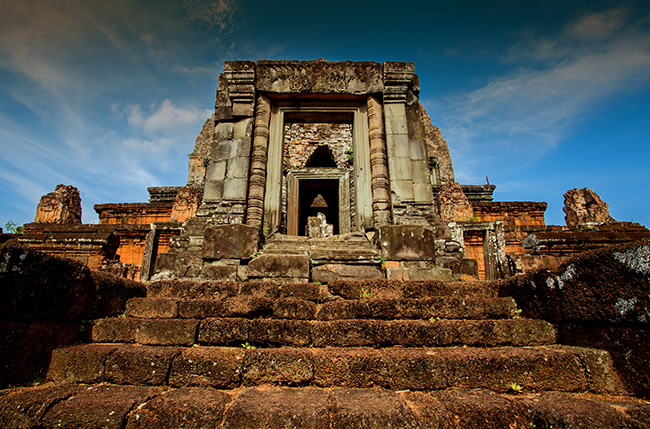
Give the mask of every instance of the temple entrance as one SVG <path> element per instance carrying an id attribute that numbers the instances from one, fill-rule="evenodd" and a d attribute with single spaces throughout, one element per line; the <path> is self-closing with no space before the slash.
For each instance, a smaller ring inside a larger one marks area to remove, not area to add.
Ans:
<path id="1" fill-rule="evenodd" d="M 299 181 L 299 192 L 298 235 L 307 235 L 307 226 L 308 218 L 316 216 L 320 213 L 324 214 L 326 219 L 327 223 L 333 225 L 333 235 L 339 234 L 339 181 L 335 179 L 330 179 L 312 180 L 308 179 Z"/>
<path id="2" fill-rule="evenodd" d="M 325 215 L 326 221 L 333 226 L 333 234 L 344 234 L 350 232 L 350 218 L 349 173 L 346 169 L 323 168 L 294 169 L 287 174 L 289 189 L 287 209 L 287 235 L 305 236 L 308 217 L 317 216 L 319 212 Z"/>

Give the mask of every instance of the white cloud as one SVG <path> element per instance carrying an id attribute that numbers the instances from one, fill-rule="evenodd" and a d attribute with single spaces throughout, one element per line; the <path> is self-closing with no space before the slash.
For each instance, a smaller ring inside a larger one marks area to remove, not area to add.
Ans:
<path id="1" fill-rule="evenodd" d="M 199 109 L 195 107 L 185 108 L 176 107 L 171 100 L 166 99 L 158 106 L 151 106 L 148 112 L 144 110 L 139 104 L 131 104 L 126 107 L 127 117 L 128 123 L 133 127 L 141 130 L 148 135 L 155 135 L 171 133 L 191 127 L 202 124 L 205 119 L 210 116 L 211 111 L 207 109 Z"/>
<path id="2" fill-rule="evenodd" d="M 645 85 L 650 79 L 650 32 L 641 25 L 641 21 L 634 21 L 620 9 L 600 13 L 588 14 L 569 24 L 562 33 L 551 39 L 529 40 L 526 45 L 513 47 L 506 59 L 518 69 L 509 74 L 492 78 L 488 85 L 468 93 L 454 96 L 435 104 L 434 108 L 442 113 L 441 127 L 454 152 L 456 166 L 463 165 L 466 171 L 460 171 L 460 175 L 472 175 L 471 170 L 491 159 L 500 159 L 521 166 L 537 159 L 552 149 L 565 138 L 575 123 L 596 110 L 601 102 L 614 97 L 623 96 Z"/>

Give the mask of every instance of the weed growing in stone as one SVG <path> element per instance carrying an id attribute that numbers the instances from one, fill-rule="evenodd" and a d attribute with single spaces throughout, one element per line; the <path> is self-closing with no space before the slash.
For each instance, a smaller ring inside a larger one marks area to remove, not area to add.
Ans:
<path id="1" fill-rule="evenodd" d="M 515 313 L 512 318 L 515 319 L 520 319 L 522 316 L 523 310 L 519 309 L 518 309 L 513 313 Z"/>
<path id="2" fill-rule="evenodd" d="M 522 393 L 523 391 L 523 386 L 519 385 L 516 383 L 510 383 L 508 386 L 508 392 L 513 393 Z"/>
<path id="3" fill-rule="evenodd" d="M 253 345 L 248 342 L 246 342 L 241 344 L 241 347 L 247 350 L 256 349 L 256 346 Z"/>
<path id="4" fill-rule="evenodd" d="M 361 298 L 365 301 L 367 301 L 370 296 L 370 292 L 368 291 L 363 287 L 361 289 Z"/>

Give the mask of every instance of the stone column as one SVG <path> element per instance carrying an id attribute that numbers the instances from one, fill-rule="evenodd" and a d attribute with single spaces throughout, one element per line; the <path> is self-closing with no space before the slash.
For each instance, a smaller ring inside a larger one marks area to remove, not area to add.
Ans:
<path id="1" fill-rule="evenodd" d="M 370 151 L 371 182 L 373 201 L 372 205 L 375 228 L 390 224 L 390 192 L 386 151 L 386 146 L 383 122 L 383 110 L 380 102 L 373 97 L 368 97 L 367 103 Z"/>
<path id="2" fill-rule="evenodd" d="M 269 99 L 260 95 L 257 100 L 254 128 L 253 147 L 251 157 L 251 164 L 246 219 L 246 224 L 250 226 L 260 227 L 262 222 L 264 206 L 264 196 L 266 177 L 267 152 L 269 137 L 269 127 L 271 112 L 271 108 Z"/>
<path id="3" fill-rule="evenodd" d="M 154 264 L 157 251 L 158 239 L 158 233 L 156 227 L 154 223 L 152 223 L 150 232 L 146 235 L 141 267 L 140 280 L 144 282 L 144 281 L 148 281 L 153 271 Z"/>
<path id="4" fill-rule="evenodd" d="M 410 152 L 406 111 L 406 103 L 408 87 L 413 75 L 414 67 L 413 63 L 384 62 L 384 114 L 386 141 L 390 179 L 390 188 L 392 192 L 393 206 L 414 202 Z"/>

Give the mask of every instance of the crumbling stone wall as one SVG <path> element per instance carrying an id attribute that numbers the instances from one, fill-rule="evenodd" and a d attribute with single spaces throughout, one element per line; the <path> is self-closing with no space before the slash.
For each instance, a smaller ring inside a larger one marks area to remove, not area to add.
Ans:
<path id="1" fill-rule="evenodd" d="M 513 296 L 526 317 L 541 318 L 559 325 L 560 343 L 601 348 L 610 352 L 618 370 L 636 395 L 650 397 L 650 370 L 648 366 L 650 359 L 650 239 L 632 243 L 604 248 L 579 255 L 552 269 L 544 268 L 528 274 L 512 277 L 503 283 L 500 294 L 504 296 Z"/>
<path id="2" fill-rule="evenodd" d="M 610 223 L 616 221 L 609 215 L 609 207 L 607 203 L 602 200 L 598 194 L 588 188 L 579 189 L 575 188 L 568 191 L 564 194 L 564 206 L 563 210 L 566 214 L 565 219 L 567 226 L 572 227 L 588 227 Z"/>
<path id="3" fill-rule="evenodd" d="M 455 182 L 447 182 L 440 187 L 436 197 L 436 201 L 440 218 L 444 222 L 466 221 L 471 220 L 473 216 L 473 211 L 472 207 L 459 184 Z"/>
<path id="4" fill-rule="evenodd" d="M 206 168 L 212 151 L 215 131 L 215 116 L 214 114 L 205 121 L 201 130 L 195 141 L 195 145 L 193 151 L 189 156 L 188 169 L 188 178 L 187 185 L 202 190 L 205 183 Z"/>
<path id="5" fill-rule="evenodd" d="M 123 310 L 128 298 L 146 295 L 145 285 L 107 274 L 91 271 L 86 265 L 74 260 L 52 256 L 15 244 L 5 243 L 0 249 L 0 387 L 37 380 L 42 375 L 54 348 L 83 340 L 83 320 L 112 316 Z"/>
<path id="6" fill-rule="evenodd" d="M 305 168 L 308 160 L 319 146 L 327 146 L 331 152 L 337 168 L 351 168 L 352 162 L 352 124 L 320 123 L 285 123 L 285 130 L 283 166 L 284 171 L 295 168 Z"/>
<path id="7" fill-rule="evenodd" d="M 58 184 L 53 192 L 42 196 L 37 208 L 34 223 L 69 224 L 80 224 L 82 212 L 81 205 L 81 200 L 78 189 L 75 186 Z"/>

